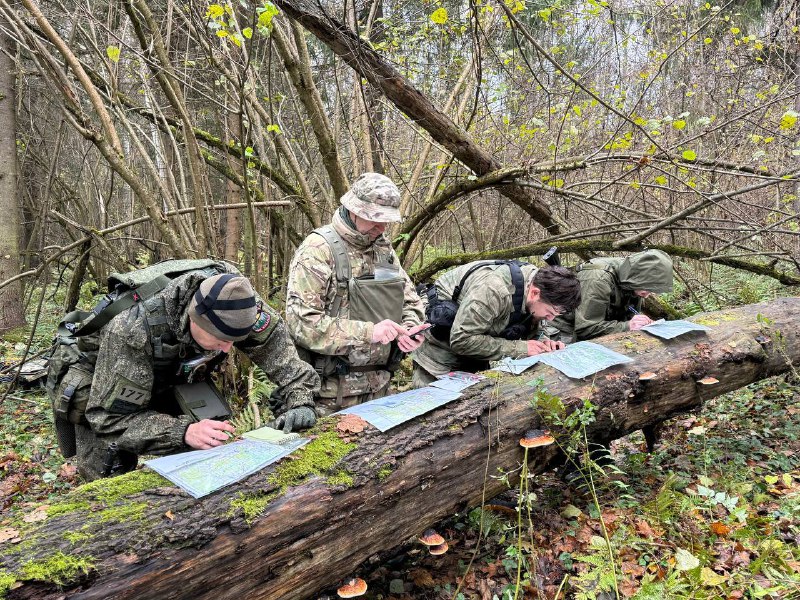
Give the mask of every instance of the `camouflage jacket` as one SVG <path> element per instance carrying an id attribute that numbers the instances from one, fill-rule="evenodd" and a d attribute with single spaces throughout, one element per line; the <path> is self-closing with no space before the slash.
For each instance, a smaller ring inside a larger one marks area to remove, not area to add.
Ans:
<path id="1" fill-rule="evenodd" d="M 291 265 L 287 291 L 286 320 L 292 338 L 299 347 L 321 355 L 345 357 L 352 366 L 359 366 L 385 363 L 389 346 L 371 343 L 374 323 L 350 319 L 348 294 L 344 293 L 338 317 L 328 315 L 337 290 L 333 254 L 327 241 L 320 235 L 313 233 L 307 237 L 297 250 Z M 383 235 L 373 242 L 345 223 L 337 211 L 332 219 L 332 226 L 345 242 L 353 278 L 373 274 L 377 263 L 387 262 L 399 265 L 399 261 L 387 238 Z M 344 383 L 343 396 L 352 396 L 376 392 L 387 385 L 391 377 L 389 371 L 380 370 L 361 373 L 351 373 L 342 378 Z M 422 303 L 408 275 L 400 267 L 400 275 L 405 281 L 403 294 L 402 325 L 412 328 L 423 321 Z M 327 377 L 322 382 L 320 396 L 324 398 L 336 398 L 340 377 Z"/>
<path id="2" fill-rule="evenodd" d="M 629 331 L 628 322 L 634 315 L 629 306 L 640 312 L 643 299 L 633 293 L 639 289 L 658 293 L 671 292 L 673 283 L 672 264 L 670 257 L 660 250 L 648 250 L 622 258 L 593 258 L 588 265 L 582 265 L 577 268 L 577 276 L 581 286 L 581 304 L 574 312 L 556 318 L 552 323 L 560 330 L 565 341 L 578 341 L 591 339 L 607 334 Z"/>
<path id="3" fill-rule="evenodd" d="M 435 339 L 430 333 L 426 333 L 424 342 L 413 355 L 414 361 L 431 374 L 438 376 L 454 370 L 471 370 L 475 363 L 486 362 L 507 357 L 518 358 L 527 356 L 527 340 L 506 340 L 499 335 L 508 326 L 513 309 L 513 300 L 514 287 L 508 265 L 487 265 L 471 274 L 463 287 L 458 301 L 459 307 L 451 332 L 449 343 Z M 443 274 L 435 283 L 439 300 L 451 299 L 454 288 L 464 275 L 475 263 L 468 263 Z M 522 265 L 522 272 L 525 279 L 525 299 L 528 294 L 530 277 L 536 268 L 531 265 Z M 535 338 L 538 334 L 538 322 L 534 322 L 528 337 Z M 523 306 L 523 315 L 531 318 Z"/>
<path id="4" fill-rule="evenodd" d="M 166 382 L 156 380 L 156 372 L 176 373 L 183 358 L 177 358 L 172 369 L 156 369 L 154 355 L 154 337 L 146 316 L 156 310 L 166 317 L 166 323 L 159 326 L 169 333 L 159 339 L 169 339 L 177 348 L 177 356 L 188 358 L 205 351 L 194 342 L 189 332 L 189 320 L 186 310 L 191 298 L 206 275 L 196 271 L 178 277 L 152 298 L 114 317 L 101 331 L 100 345 L 86 413 L 86 417 L 95 435 L 106 444 L 115 440 L 121 450 L 139 454 L 164 454 L 187 449 L 183 437 L 192 418 L 181 414 Z M 285 324 L 274 310 L 257 298 L 261 311 L 259 320 L 248 338 L 233 345 L 249 356 L 278 387 L 272 400 L 283 410 L 297 406 L 313 406 L 312 397 L 318 386 L 318 377 L 311 367 L 299 358 L 288 334 Z"/>

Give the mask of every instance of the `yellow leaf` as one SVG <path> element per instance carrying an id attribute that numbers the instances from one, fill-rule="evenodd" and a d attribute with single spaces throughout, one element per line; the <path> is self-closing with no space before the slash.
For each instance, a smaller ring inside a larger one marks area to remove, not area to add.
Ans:
<path id="1" fill-rule="evenodd" d="M 119 62 L 120 52 L 120 48 L 116 46 L 108 46 L 106 49 L 106 53 L 110 60 L 115 63 Z"/>
<path id="2" fill-rule="evenodd" d="M 733 27 L 730 29 L 731 33 L 735 35 L 740 33 L 740 29 L 737 27 Z"/>
<path id="3" fill-rule="evenodd" d="M 684 120 L 676 120 L 672 123 L 672 127 L 678 130 L 683 130 L 686 126 L 686 121 Z"/>
<path id="4" fill-rule="evenodd" d="M 435 23 L 441 25 L 446 23 L 448 19 L 448 14 L 446 8 L 439 8 L 431 14 L 430 19 Z"/>
<path id="5" fill-rule="evenodd" d="M 798 113 L 792 110 L 788 110 L 782 115 L 780 125 L 781 130 L 787 130 L 791 129 L 796 125 L 798 118 Z"/>
<path id="6" fill-rule="evenodd" d="M 722 584 L 727 581 L 727 577 L 718 574 L 709 568 L 704 566 L 701 571 L 701 579 L 702 583 L 708 586 L 717 586 Z"/>
<path id="7" fill-rule="evenodd" d="M 217 36 L 221 38 L 227 37 L 229 35 L 227 30 L 218 30 L 216 33 Z"/>
<path id="8" fill-rule="evenodd" d="M 216 19 L 222 17 L 224 14 L 224 9 L 221 5 L 217 4 L 211 4 L 208 8 L 206 13 L 206 17 L 211 17 L 209 18 Z"/>
<path id="9" fill-rule="evenodd" d="M 690 161 L 694 161 L 697 157 L 696 153 L 692 150 L 684 150 L 682 154 L 682 156 L 685 160 Z"/>
<path id="10" fill-rule="evenodd" d="M 252 37 L 252 28 L 248 27 L 242 30 L 242 34 L 244 38 L 249 39 L 253 38 Z"/>

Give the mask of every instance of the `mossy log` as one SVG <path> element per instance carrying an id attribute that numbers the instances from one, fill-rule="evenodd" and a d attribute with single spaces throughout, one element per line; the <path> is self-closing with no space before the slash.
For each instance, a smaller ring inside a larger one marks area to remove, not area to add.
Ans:
<path id="1" fill-rule="evenodd" d="M 17 540 L 0 542 L 0 590 L 6 589 L 9 598 L 143 599 L 306 598 L 354 573 L 360 564 L 377 552 L 392 549 L 440 519 L 480 503 L 485 483 L 487 499 L 504 490 L 507 484 L 492 478 L 484 482 L 485 468 L 491 473 L 516 469 L 523 456 L 518 440 L 525 430 L 543 425 L 543 413 L 557 395 L 569 411 L 589 397 L 597 407 L 596 420 L 586 429 L 590 440 L 605 442 L 695 408 L 705 400 L 790 369 L 790 362 L 800 365 L 800 298 L 791 298 L 695 317 L 713 328 L 709 333 L 691 333 L 667 342 L 637 331 L 603 338 L 602 343 L 635 359 L 632 363 L 609 369 L 588 380 L 571 380 L 542 364 L 520 376 L 493 377 L 467 390 L 460 399 L 382 434 L 371 427 L 342 439 L 334 417 L 318 425 L 315 439 L 297 454 L 237 484 L 197 501 L 151 472 L 142 471 L 85 485 L 40 512 L 41 521 L 6 524 L 4 531 L 17 530 Z M 542 471 L 556 456 L 554 445 L 529 451 L 530 471 Z M 527 382 L 540 377 L 548 393 L 538 393 Z M 697 383 L 706 376 L 719 380 L 711 386 Z M 655 372 L 655 380 L 639 380 L 644 372 Z M 551 427 L 556 438 L 564 433 Z"/>

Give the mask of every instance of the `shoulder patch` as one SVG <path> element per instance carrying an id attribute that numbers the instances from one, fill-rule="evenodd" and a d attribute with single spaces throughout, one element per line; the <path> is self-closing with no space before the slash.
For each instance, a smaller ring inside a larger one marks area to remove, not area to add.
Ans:
<path id="1" fill-rule="evenodd" d="M 256 320 L 252 328 L 253 332 L 259 333 L 263 331 L 269 327 L 271 320 L 271 316 L 269 312 L 265 311 L 260 307 L 259 308 Z"/>
<path id="2" fill-rule="evenodd" d="M 105 404 L 105 408 L 111 413 L 128 414 L 138 411 L 148 404 L 150 399 L 150 392 L 142 387 L 122 377 L 118 381 L 111 393 L 108 400 Z"/>

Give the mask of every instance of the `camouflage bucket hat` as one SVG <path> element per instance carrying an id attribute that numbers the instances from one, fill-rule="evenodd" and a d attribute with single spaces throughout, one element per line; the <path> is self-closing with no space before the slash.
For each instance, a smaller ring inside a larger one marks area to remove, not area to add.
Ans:
<path id="1" fill-rule="evenodd" d="M 400 192 L 396 185 L 386 176 L 376 173 L 364 173 L 358 177 L 351 188 L 341 199 L 341 204 L 356 215 L 370 221 L 382 223 L 403 221 L 399 211 L 400 199 Z"/>

